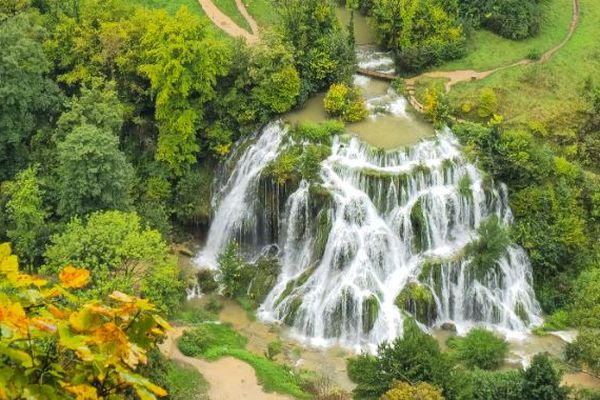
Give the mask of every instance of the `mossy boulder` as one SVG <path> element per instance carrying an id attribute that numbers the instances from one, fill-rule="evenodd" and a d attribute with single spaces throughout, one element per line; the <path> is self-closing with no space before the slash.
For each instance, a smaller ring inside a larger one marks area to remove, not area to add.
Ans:
<path id="1" fill-rule="evenodd" d="M 423 211 L 423 198 L 419 198 L 415 203 L 412 208 L 410 214 L 410 218 L 411 224 L 413 231 L 414 240 L 413 245 L 416 251 L 419 252 L 423 251 L 426 247 L 427 243 L 427 223 Z"/>
<path id="2" fill-rule="evenodd" d="M 281 266 L 277 257 L 269 256 L 263 256 L 256 261 L 255 263 L 246 265 L 244 268 L 245 270 L 243 275 L 249 274 L 247 275 L 250 276 L 247 292 L 247 296 L 257 305 L 263 302 L 267 295 L 272 290 L 276 283 L 281 270 Z"/>
<path id="3" fill-rule="evenodd" d="M 416 320 L 427 325 L 432 325 L 437 317 L 437 309 L 431 289 L 424 285 L 414 282 L 409 282 L 396 298 L 395 303 L 400 309 L 408 312 L 414 316 Z"/>
<path id="4" fill-rule="evenodd" d="M 379 314 L 380 309 L 380 305 L 379 301 L 376 296 L 372 295 L 363 300 L 362 307 L 362 324 L 363 332 L 367 333 L 372 330 L 377 319 Z"/>

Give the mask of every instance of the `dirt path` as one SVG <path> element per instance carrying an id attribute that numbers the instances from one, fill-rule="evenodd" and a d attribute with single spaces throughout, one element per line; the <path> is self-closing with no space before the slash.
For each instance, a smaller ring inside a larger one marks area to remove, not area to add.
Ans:
<path id="1" fill-rule="evenodd" d="M 561 49 L 567 44 L 574 34 L 579 22 L 580 16 L 580 9 L 579 0 L 573 0 L 572 6 L 573 8 L 573 15 L 568 33 L 562 42 L 547 51 L 541 56 L 539 60 L 524 59 L 508 65 L 502 66 L 486 71 L 463 70 L 451 71 L 433 71 L 424 73 L 415 77 L 411 78 L 405 80 L 406 87 L 411 105 L 418 111 L 423 112 L 423 105 L 416 99 L 415 92 L 415 86 L 418 80 L 425 78 L 440 78 L 448 80 L 445 87 L 447 92 L 451 90 L 453 86 L 461 82 L 481 80 L 499 71 L 519 66 L 529 65 L 543 63 L 549 60 Z"/>
<path id="2" fill-rule="evenodd" d="M 203 375 L 210 385 L 209 396 L 210 400 L 236 400 L 240 399 L 249 400 L 290 400 L 289 397 L 273 393 L 266 393 L 259 384 L 254 369 L 246 363 L 231 357 L 225 357 L 213 362 L 209 362 L 199 359 L 183 355 L 177 347 L 176 342 L 183 332 L 184 328 L 175 328 L 169 333 L 168 337 L 160 347 L 163 354 L 173 360 L 185 363 L 194 367 Z"/>
<path id="3" fill-rule="evenodd" d="M 228 16 L 224 13 L 210 0 L 198 0 L 204 11 L 214 24 L 224 31 L 224 32 L 233 37 L 239 37 L 244 39 L 249 43 L 254 43 L 258 41 L 259 37 L 259 28 L 257 23 L 248 12 L 245 6 L 241 0 L 236 0 L 236 4 L 238 9 L 250 26 L 252 31 L 251 33 L 242 28 L 238 25 Z"/>

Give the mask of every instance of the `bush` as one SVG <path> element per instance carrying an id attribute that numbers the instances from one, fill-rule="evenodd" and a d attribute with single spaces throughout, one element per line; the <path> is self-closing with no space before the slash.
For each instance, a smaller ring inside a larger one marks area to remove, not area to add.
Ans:
<path id="1" fill-rule="evenodd" d="M 337 117 L 346 122 L 357 122 L 365 119 L 368 115 L 368 111 L 365 105 L 364 99 L 358 88 L 352 88 L 344 83 L 338 83 L 331 85 L 324 100 L 324 107 L 330 116 Z"/>
<path id="2" fill-rule="evenodd" d="M 448 346 L 452 350 L 455 357 L 468 368 L 480 368 L 486 370 L 492 370 L 501 367 L 508 352 L 508 343 L 504 340 L 496 336 L 491 332 L 481 328 L 471 330 L 465 337 L 453 337 L 448 342 Z"/>
<path id="3" fill-rule="evenodd" d="M 559 373 L 552 366 L 547 354 L 538 354 L 533 357 L 531 365 L 524 373 L 523 399 L 534 400 L 564 400 L 567 398 L 565 389 L 560 387 L 561 377 Z"/>
<path id="4" fill-rule="evenodd" d="M 583 330 L 578 334 L 577 338 L 573 343 L 569 343 L 566 348 L 566 357 L 568 361 L 580 367 L 582 367 L 596 375 L 600 375 L 600 333 L 589 330 Z"/>
<path id="5" fill-rule="evenodd" d="M 440 390 L 434 386 L 423 382 L 413 385 L 403 382 L 401 382 L 382 396 L 380 400 L 442 400 L 444 399 Z"/>
<path id="6" fill-rule="evenodd" d="M 478 238 L 469 243 L 465 249 L 465 255 L 470 258 L 468 270 L 471 277 L 481 281 L 491 271 L 495 268 L 498 260 L 505 252 L 511 241 L 507 228 L 503 226 L 501 220 L 496 216 L 491 216 L 482 222 L 478 229 Z"/>
<path id="7" fill-rule="evenodd" d="M 232 298 L 238 295 L 243 287 L 243 284 L 240 280 L 242 273 L 242 269 L 244 266 L 244 260 L 239 254 L 239 246 L 235 241 L 231 241 L 227 246 L 223 252 L 218 256 L 219 272 L 217 280 L 222 287 L 224 295 Z"/>
<path id="8" fill-rule="evenodd" d="M 482 89 L 479 95 L 479 106 L 478 115 L 483 118 L 488 118 L 493 116 L 497 112 L 498 108 L 498 101 L 494 89 L 486 88 Z"/>
<path id="9" fill-rule="evenodd" d="M 281 354 L 283 347 L 283 343 L 280 341 L 273 341 L 275 342 L 270 342 L 267 347 L 267 351 L 265 353 L 266 358 L 270 360 L 272 360 L 280 354 Z"/>
<path id="10" fill-rule="evenodd" d="M 377 399 L 393 387 L 396 381 L 421 382 L 428 382 L 443 389 L 445 395 L 450 395 L 455 390 L 453 383 L 452 364 L 441 352 L 438 344 L 434 338 L 420 330 L 413 320 L 406 319 L 404 329 L 404 334 L 402 338 L 398 338 L 391 344 L 385 343 L 379 346 L 377 356 L 362 355 L 348 359 L 347 366 L 349 376 L 357 385 L 353 392 L 354 396 L 361 399 Z"/>
<path id="11" fill-rule="evenodd" d="M 471 392 L 469 398 L 473 400 L 523 400 L 523 372 L 513 370 L 505 371 L 489 371 L 475 370 L 469 374 L 470 388 Z"/>
<path id="12" fill-rule="evenodd" d="M 217 323 L 205 323 L 195 328 L 185 331 L 178 342 L 178 347 L 184 355 L 194 357 L 204 356 L 212 349 L 221 347 L 225 347 L 231 349 L 244 349 L 248 340 L 236 332 L 230 325 Z"/>

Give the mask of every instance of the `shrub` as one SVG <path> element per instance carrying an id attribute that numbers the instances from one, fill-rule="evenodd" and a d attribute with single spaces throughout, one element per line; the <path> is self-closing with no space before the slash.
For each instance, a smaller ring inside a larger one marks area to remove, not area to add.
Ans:
<path id="1" fill-rule="evenodd" d="M 235 241 L 231 241 L 222 253 L 218 256 L 219 272 L 217 279 L 222 287 L 223 293 L 225 296 L 232 297 L 238 295 L 243 285 L 240 280 L 244 263 L 243 259 L 239 254 L 239 246 Z"/>
<path id="2" fill-rule="evenodd" d="M 448 346 L 452 350 L 455 357 L 468 368 L 480 368 L 486 370 L 491 370 L 499 368 L 503 363 L 505 358 L 508 353 L 508 343 L 504 340 L 496 336 L 491 332 L 481 328 L 471 330 L 465 337 L 453 337 L 448 342 Z"/>
<path id="3" fill-rule="evenodd" d="M 471 277 L 478 280 L 482 280 L 488 273 L 494 269 L 498 260 L 505 252 L 511 241 L 507 228 L 503 226 L 501 220 L 496 216 L 492 216 L 482 222 L 478 229 L 478 238 L 468 244 L 465 249 L 465 255 L 470 257 L 468 269 Z"/>
<path id="4" fill-rule="evenodd" d="M 422 382 L 428 382 L 443 389 L 446 395 L 454 391 L 452 369 L 451 362 L 441 353 L 440 348 L 435 339 L 426 333 L 421 331 L 413 320 L 407 319 L 404 326 L 404 333 L 402 338 L 397 338 L 392 344 L 386 343 L 380 345 L 377 356 L 361 355 L 348 360 L 348 375 L 357 385 L 353 392 L 355 398 L 368 399 L 377 399 L 394 386 L 395 381 Z"/>
<path id="5" fill-rule="evenodd" d="M 498 101 L 495 93 L 493 89 L 485 88 L 480 91 L 479 97 L 479 104 L 478 115 L 483 118 L 488 118 L 493 116 L 497 112 L 498 108 Z"/>
<path id="6" fill-rule="evenodd" d="M 441 390 L 427 383 L 423 382 L 413 385 L 403 382 L 401 382 L 384 394 L 381 398 L 381 400 L 442 400 L 444 399 L 442 395 Z"/>
<path id="7" fill-rule="evenodd" d="M 559 373 L 552 366 L 547 354 L 538 354 L 533 357 L 531 364 L 524 374 L 523 399 L 534 400 L 564 400 L 567 398 L 565 389 L 560 387 L 561 377 Z"/>
<path id="8" fill-rule="evenodd" d="M 273 341 L 275 342 L 270 342 L 267 347 L 267 351 L 265 353 L 266 358 L 270 360 L 272 360 L 280 354 L 281 354 L 283 347 L 283 343 L 280 341 Z"/>
<path id="9" fill-rule="evenodd" d="M 437 125 L 447 120 L 449 110 L 447 101 L 445 95 L 436 89 L 432 88 L 427 88 L 425 94 L 423 108 L 424 106 L 424 111 L 427 116 L 433 124 Z"/>
<path id="10" fill-rule="evenodd" d="M 365 119 L 368 115 L 368 111 L 365 105 L 364 99 L 358 88 L 351 87 L 344 83 L 338 83 L 331 85 L 324 100 L 324 107 L 330 116 L 337 117 L 346 122 L 357 122 Z"/>
<path id="11" fill-rule="evenodd" d="M 503 371 L 491 371 L 475 370 L 469 374 L 470 388 L 470 394 L 469 398 L 473 400 L 523 400 L 523 373 L 515 370 Z"/>
<path id="12" fill-rule="evenodd" d="M 573 343 L 569 343 L 566 348 L 566 357 L 568 361 L 580 367 L 584 367 L 595 375 L 600 375 L 600 333 L 585 329 L 578 334 L 577 338 Z"/>
<path id="13" fill-rule="evenodd" d="M 232 349 L 244 349 L 248 340 L 232 329 L 230 325 L 217 323 L 205 323 L 193 329 L 186 330 L 178 342 L 178 347 L 184 355 L 195 357 L 205 356 L 208 351 L 215 348 L 224 347 Z"/>

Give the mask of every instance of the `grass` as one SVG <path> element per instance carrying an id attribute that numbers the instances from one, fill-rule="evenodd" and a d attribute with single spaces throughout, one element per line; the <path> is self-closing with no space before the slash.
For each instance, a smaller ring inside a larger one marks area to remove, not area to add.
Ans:
<path id="1" fill-rule="evenodd" d="M 200 373 L 195 368 L 179 364 L 180 363 L 170 362 L 167 371 L 166 378 L 168 385 L 169 399 L 174 400 L 209 400 L 208 391 L 209 387 L 208 383 Z"/>
<path id="2" fill-rule="evenodd" d="M 245 350 L 247 339 L 235 331 L 231 326 L 224 324 L 205 323 L 185 332 L 178 342 L 178 346 L 182 353 L 188 356 L 201 357 L 211 360 L 215 360 L 228 356 L 234 357 L 249 364 L 255 371 L 259 382 L 267 392 L 276 392 L 293 396 L 297 398 L 307 398 L 308 396 L 301 387 L 302 380 L 287 367 Z"/>
<path id="3" fill-rule="evenodd" d="M 425 104 L 425 94 L 428 89 L 433 89 L 440 93 L 445 93 L 446 91 L 445 86 L 448 80 L 444 78 L 433 78 L 425 77 L 418 80 L 415 84 L 415 97 L 421 104 Z"/>
<path id="4" fill-rule="evenodd" d="M 170 14 L 174 14 L 178 11 L 180 7 L 185 6 L 193 13 L 199 15 L 206 16 L 198 1 L 196 0 L 129 0 L 134 4 L 142 6 L 149 8 L 159 9 L 163 9 L 167 10 Z"/>
<path id="5" fill-rule="evenodd" d="M 571 40 L 546 63 L 513 68 L 498 72 L 481 81 L 461 83 L 453 88 L 449 95 L 450 103 L 456 106 L 466 101 L 476 101 L 480 90 L 487 87 L 496 90 L 500 107 L 499 112 L 510 125 L 527 125 L 532 122 L 542 123 L 549 132 L 562 132 L 575 129 L 577 125 L 578 113 L 586 106 L 580 94 L 586 79 L 591 76 L 595 77 L 596 83 L 600 83 L 596 73 L 600 70 L 600 43 L 597 39 L 600 35 L 600 9 L 597 5 L 597 0 L 580 0 L 581 16 L 579 25 Z"/>
<path id="6" fill-rule="evenodd" d="M 248 11 L 254 18 L 257 22 L 259 26 L 263 27 L 267 27 L 275 25 L 279 19 L 273 0 L 242 0 Z"/>
<path id="7" fill-rule="evenodd" d="M 439 70 L 461 70 L 470 69 L 479 71 L 488 70 L 500 66 L 507 65 L 528 58 L 533 53 L 543 53 L 560 43 L 568 33 L 572 15 L 572 0 L 550 0 L 544 4 L 544 21 L 539 34 L 534 37 L 519 41 L 509 40 L 486 30 L 479 30 L 472 33 L 467 42 L 467 55 L 460 59 L 446 63 L 432 69 Z"/>
<path id="8" fill-rule="evenodd" d="M 235 0 L 212 0 L 217 7 L 221 11 L 228 16 L 239 26 L 245 30 L 251 33 L 252 31 L 250 26 L 237 7 Z"/>

